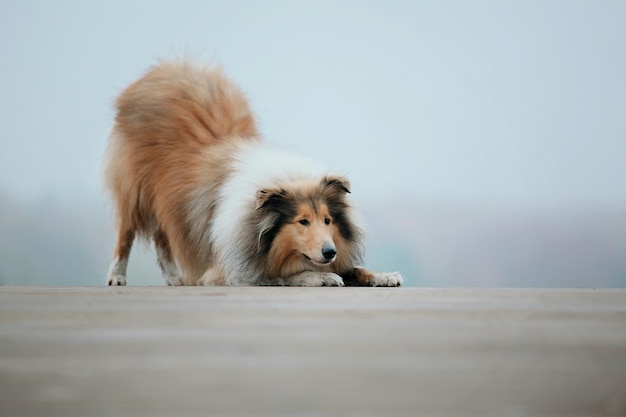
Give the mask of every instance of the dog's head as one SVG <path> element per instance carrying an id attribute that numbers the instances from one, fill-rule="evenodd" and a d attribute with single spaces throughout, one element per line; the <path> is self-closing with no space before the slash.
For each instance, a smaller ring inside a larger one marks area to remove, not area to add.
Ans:
<path id="1" fill-rule="evenodd" d="M 327 176 L 318 181 L 297 181 L 286 183 L 280 187 L 258 190 L 255 209 L 260 213 L 260 220 L 258 224 L 259 251 L 267 256 L 268 273 L 284 276 L 307 270 L 333 270 L 332 265 L 343 258 L 353 256 L 347 249 L 348 242 L 355 237 L 356 230 L 347 213 L 349 206 L 345 195 L 351 191 L 349 182 L 345 177 Z"/>

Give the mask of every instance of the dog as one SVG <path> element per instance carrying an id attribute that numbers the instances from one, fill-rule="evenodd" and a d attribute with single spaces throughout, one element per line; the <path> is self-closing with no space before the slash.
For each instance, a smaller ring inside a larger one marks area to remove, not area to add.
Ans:
<path id="1" fill-rule="evenodd" d="M 107 277 L 107 285 L 126 285 L 126 266 L 135 237 L 154 242 L 159 265 L 167 285 L 177 285 L 366 286 L 401 286 L 404 278 L 398 273 L 374 273 L 362 267 L 364 230 L 350 197 L 350 183 L 345 176 L 332 173 L 316 163 L 298 154 L 270 146 L 262 141 L 249 105 L 242 91 L 216 67 L 201 67 L 187 61 L 166 61 L 153 66 L 145 75 L 122 91 L 115 103 L 117 111 L 106 154 L 104 168 L 105 187 L 114 205 L 118 235 L 113 258 Z"/>

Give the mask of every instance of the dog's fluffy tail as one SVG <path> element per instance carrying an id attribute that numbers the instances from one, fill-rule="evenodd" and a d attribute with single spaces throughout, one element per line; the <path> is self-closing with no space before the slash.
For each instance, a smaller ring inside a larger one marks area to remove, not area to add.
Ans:
<path id="1" fill-rule="evenodd" d="M 117 99 L 116 129 L 129 141 L 150 141 L 145 145 L 165 145 L 176 146 L 211 145 L 222 138 L 235 136 L 249 138 L 258 136 L 255 121 L 244 94 L 238 87 L 224 76 L 220 68 L 212 67 L 201 67 L 184 60 L 162 62 L 152 67 L 144 76 L 124 90 Z"/>

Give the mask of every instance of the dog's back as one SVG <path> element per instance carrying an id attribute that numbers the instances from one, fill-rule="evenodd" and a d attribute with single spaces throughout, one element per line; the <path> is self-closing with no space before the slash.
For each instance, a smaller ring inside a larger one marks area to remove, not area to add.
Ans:
<path id="1" fill-rule="evenodd" d="M 105 163 L 105 185 L 114 203 L 117 219 L 118 241 L 107 283 L 125 285 L 126 262 L 136 233 L 146 239 L 154 239 L 160 265 L 170 284 L 179 284 L 172 251 L 177 252 L 189 231 L 189 225 L 185 224 L 184 206 L 197 185 L 197 168 L 202 162 L 202 150 L 234 137 L 257 139 L 258 135 L 254 119 L 245 97 L 239 88 L 228 80 L 219 69 L 197 67 L 185 62 L 165 62 L 150 69 L 145 75 L 122 92 L 116 102 L 117 112 Z M 182 262 L 192 254 L 180 254 Z"/>

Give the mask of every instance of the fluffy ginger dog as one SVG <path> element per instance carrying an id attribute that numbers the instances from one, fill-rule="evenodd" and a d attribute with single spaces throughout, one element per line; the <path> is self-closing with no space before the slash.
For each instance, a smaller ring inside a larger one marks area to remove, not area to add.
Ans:
<path id="1" fill-rule="evenodd" d="M 126 265 L 135 237 L 154 241 L 159 264 L 167 285 L 173 285 L 401 286 L 403 279 L 399 273 L 375 273 L 362 268 L 364 232 L 349 196 L 351 183 L 344 176 L 333 173 L 297 154 L 269 146 L 261 140 L 255 121 L 244 94 L 216 68 L 198 67 L 184 61 L 159 63 L 117 97 L 115 125 L 112 130 L 105 164 L 105 184 L 115 207 L 118 238 L 107 280 L 107 285 L 126 285 Z"/>

